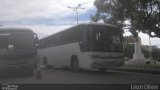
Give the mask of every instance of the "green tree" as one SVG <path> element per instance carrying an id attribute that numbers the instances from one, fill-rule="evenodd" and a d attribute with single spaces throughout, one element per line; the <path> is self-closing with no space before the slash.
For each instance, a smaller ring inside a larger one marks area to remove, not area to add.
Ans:
<path id="1" fill-rule="evenodd" d="M 137 32 L 141 32 L 146 33 L 152 37 L 160 37 L 160 1 L 158 0 L 96 0 L 94 3 L 97 9 L 97 14 L 91 17 L 92 21 L 96 22 L 101 19 L 106 23 L 111 24 L 118 25 L 122 28 L 127 27 L 134 36 L 137 36 Z M 129 24 L 125 23 L 125 21 L 129 21 Z M 155 34 L 152 34 L 153 33 Z"/>

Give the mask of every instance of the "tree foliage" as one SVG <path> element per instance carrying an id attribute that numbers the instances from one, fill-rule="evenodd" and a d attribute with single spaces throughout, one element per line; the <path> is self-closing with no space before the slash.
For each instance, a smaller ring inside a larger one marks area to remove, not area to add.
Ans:
<path id="1" fill-rule="evenodd" d="M 137 36 L 137 31 L 149 34 L 152 37 L 160 37 L 160 1 L 158 0 L 96 0 L 94 3 L 97 9 L 97 13 L 92 17 L 91 16 L 92 21 L 96 22 L 101 19 L 106 23 L 118 25 L 122 28 L 126 27 L 129 28 L 130 32 L 135 36 Z M 125 23 L 125 21 L 127 21 L 130 23 Z M 153 33 L 155 34 L 152 34 Z"/>

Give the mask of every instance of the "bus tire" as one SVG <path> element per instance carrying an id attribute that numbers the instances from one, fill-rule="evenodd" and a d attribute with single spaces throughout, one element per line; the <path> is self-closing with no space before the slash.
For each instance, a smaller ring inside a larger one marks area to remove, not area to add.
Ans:
<path id="1" fill-rule="evenodd" d="M 79 62 L 77 56 L 73 56 L 75 57 L 72 57 L 71 62 L 71 66 L 73 71 L 76 72 L 80 70 L 79 66 Z"/>
<path id="2" fill-rule="evenodd" d="M 99 72 L 105 72 L 107 69 L 108 68 L 99 68 Z"/>

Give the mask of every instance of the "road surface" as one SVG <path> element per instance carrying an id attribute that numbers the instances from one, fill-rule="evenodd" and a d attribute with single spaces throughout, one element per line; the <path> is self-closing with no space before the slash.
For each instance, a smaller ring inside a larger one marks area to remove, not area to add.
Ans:
<path id="1" fill-rule="evenodd" d="M 20 83 L 24 84 L 28 83 L 30 84 L 34 83 L 41 84 L 134 84 L 141 83 L 148 84 L 152 83 L 156 84 L 160 84 L 160 75 L 154 74 L 139 73 L 131 72 L 116 71 L 108 70 L 108 71 L 104 73 L 96 71 L 89 71 L 73 72 L 69 70 L 57 69 L 48 69 L 42 68 L 44 69 L 41 69 L 42 78 L 41 79 L 37 79 L 36 76 L 36 71 L 33 76 L 28 75 L 24 75 L 24 74 L 19 72 L 5 73 L 7 75 L 0 77 L 0 82 L 3 83 Z"/>

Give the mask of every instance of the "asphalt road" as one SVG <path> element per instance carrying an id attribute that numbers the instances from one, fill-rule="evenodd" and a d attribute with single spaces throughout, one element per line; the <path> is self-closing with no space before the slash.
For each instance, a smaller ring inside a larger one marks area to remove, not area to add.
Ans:
<path id="1" fill-rule="evenodd" d="M 103 73 L 96 71 L 89 71 L 73 72 L 69 70 L 57 69 L 48 69 L 42 68 L 44 69 L 41 69 L 42 78 L 41 79 L 37 79 L 36 77 L 36 73 L 33 74 L 35 75 L 29 76 L 31 75 L 26 75 L 22 73 L 18 72 L 7 73 L 6 72 L 4 76 L 0 77 L 0 82 L 3 83 L 20 83 L 25 84 L 29 83 L 30 84 L 34 83 L 41 84 L 135 84 L 133 83 L 138 84 L 160 84 L 160 75 L 154 74 L 139 73 L 131 72 L 116 71 L 108 70 L 107 72 Z"/>

